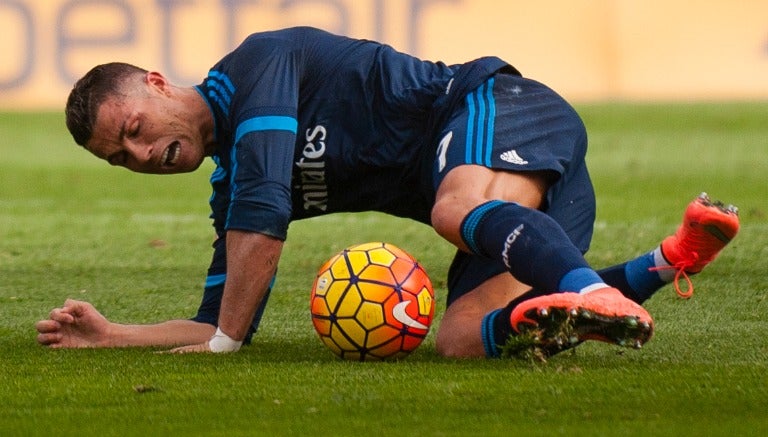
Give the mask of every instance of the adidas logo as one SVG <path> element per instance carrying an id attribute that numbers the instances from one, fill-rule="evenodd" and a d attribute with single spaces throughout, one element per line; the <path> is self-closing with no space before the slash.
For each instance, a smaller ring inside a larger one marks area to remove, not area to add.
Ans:
<path id="1" fill-rule="evenodd" d="M 528 162 L 518 155 L 518 153 L 513 149 L 500 154 L 500 159 L 513 164 L 522 165 L 528 164 Z"/>

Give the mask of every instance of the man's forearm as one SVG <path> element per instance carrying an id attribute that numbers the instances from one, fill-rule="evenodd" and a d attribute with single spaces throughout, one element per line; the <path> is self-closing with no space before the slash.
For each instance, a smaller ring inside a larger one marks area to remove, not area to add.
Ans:
<path id="1" fill-rule="evenodd" d="M 280 240 L 262 234 L 239 231 L 227 231 L 227 278 L 224 289 L 219 319 L 219 328 L 232 339 L 240 341 L 245 337 L 258 307 L 264 297 L 276 270 L 283 244 Z"/>
<path id="2" fill-rule="evenodd" d="M 190 320 L 171 320 L 164 322 L 148 325 L 136 325 L 114 324 L 110 327 L 108 338 L 109 344 L 103 346 L 107 347 L 155 346 L 172 346 L 202 343 L 208 340 L 213 334 L 216 328 L 212 325 Z"/>

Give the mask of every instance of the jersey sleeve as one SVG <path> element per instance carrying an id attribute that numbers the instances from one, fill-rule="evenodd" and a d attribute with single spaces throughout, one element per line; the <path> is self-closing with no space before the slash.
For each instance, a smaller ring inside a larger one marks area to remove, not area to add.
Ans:
<path id="1" fill-rule="evenodd" d="M 291 200 L 290 187 L 293 153 L 296 140 L 298 104 L 298 94 L 300 79 L 299 56 L 287 41 L 277 40 L 246 41 L 238 56 L 241 65 L 235 64 L 233 74 L 239 78 L 232 107 L 233 141 L 230 151 L 230 200 L 225 228 L 257 232 L 285 240 L 291 215 Z"/>

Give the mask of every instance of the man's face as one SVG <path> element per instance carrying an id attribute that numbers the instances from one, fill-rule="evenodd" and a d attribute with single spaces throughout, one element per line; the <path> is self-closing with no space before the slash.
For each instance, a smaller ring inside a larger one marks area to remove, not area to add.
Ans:
<path id="1" fill-rule="evenodd" d="M 149 73 L 143 81 L 132 82 L 126 85 L 123 95 L 110 97 L 99 107 L 91 139 L 86 143 L 86 148 L 98 157 L 107 161 L 112 165 L 121 166 L 135 172 L 158 174 L 182 173 L 197 170 L 205 156 L 205 147 L 200 133 L 199 120 L 195 120 L 190 110 L 174 91 L 163 77 L 156 73 Z"/>

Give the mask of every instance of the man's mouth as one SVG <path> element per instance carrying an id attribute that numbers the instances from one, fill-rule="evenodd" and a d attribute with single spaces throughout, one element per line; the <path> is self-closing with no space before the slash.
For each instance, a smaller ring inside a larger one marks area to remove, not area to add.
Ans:
<path id="1" fill-rule="evenodd" d="M 162 164 L 165 166 L 174 166 L 179 157 L 180 153 L 180 143 L 177 141 L 172 142 L 165 150 L 162 157 Z"/>

